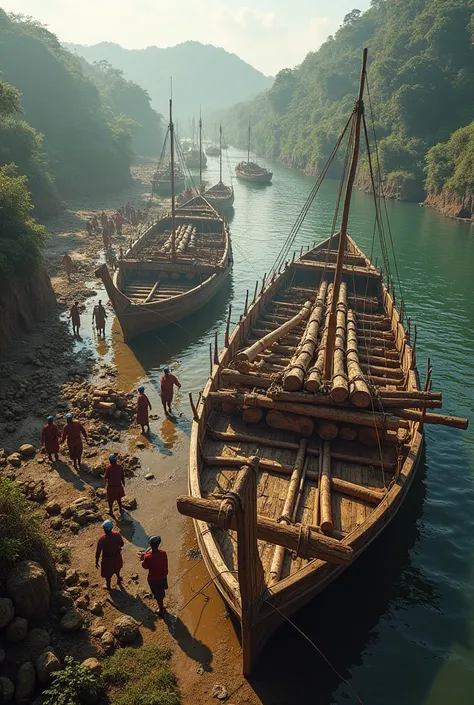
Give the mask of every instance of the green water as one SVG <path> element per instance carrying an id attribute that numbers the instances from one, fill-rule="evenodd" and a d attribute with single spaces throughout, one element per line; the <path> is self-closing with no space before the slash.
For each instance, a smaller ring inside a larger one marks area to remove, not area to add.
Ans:
<path id="1" fill-rule="evenodd" d="M 420 464 L 417 480 L 406 503 L 388 530 L 338 582 L 294 618 L 297 624 L 315 641 L 343 677 L 350 680 L 365 705 L 467 705 L 473 703 L 474 683 L 474 425 L 466 432 L 430 426 L 426 434 L 426 454 Z M 432 360 L 434 388 L 444 392 L 444 411 L 471 418 L 474 404 L 474 323 L 473 300 L 474 228 L 413 204 L 389 203 L 388 207 L 408 315 L 418 326 L 418 366 L 423 376 L 428 355 Z M 184 387 L 177 408 L 183 415 L 177 423 L 177 433 L 186 436 L 190 429 L 187 391 L 196 394 L 205 384 L 209 368 L 209 344 L 217 331 L 221 345 L 228 306 L 231 302 L 234 322 L 242 312 L 247 288 L 253 291 L 256 279 L 269 270 L 314 181 L 279 164 L 267 163 L 274 171 L 274 184 L 263 189 L 235 182 L 235 214 L 230 224 L 235 261 L 231 283 L 210 306 L 179 326 L 147 335 L 132 345 L 133 352 L 156 399 L 161 365 L 171 362 Z M 282 627 L 268 644 L 251 684 L 266 705 L 351 703 L 356 701 L 352 693 L 292 627 Z M 321 190 L 295 243 L 296 249 L 327 237 L 332 220 L 337 184 L 328 182 Z M 355 192 L 352 207 L 350 233 L 364 250 L 370 254 L 374 217 L 371 197 Z M 208 158 L 207 180 L 217 181 L 218 159 Z M 185 490 L 185 466 L 176 487 L 176 493 Z M 244 156 L 241 152 L 230 150 L 232 166 Z"/>

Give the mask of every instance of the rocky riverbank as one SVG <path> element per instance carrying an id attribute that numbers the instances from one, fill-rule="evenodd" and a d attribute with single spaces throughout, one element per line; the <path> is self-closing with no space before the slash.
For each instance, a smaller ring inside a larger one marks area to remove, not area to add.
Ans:
<path id="1" fill-rule="evenodd" d="M 439 193 L 434 193 L 428 194 L 424 204 L 433 208 L 447 216 L 459 219 L 470 221 L 474 220 L 474 194 L 471 189 L 463 195 L 461 195 L 452 189 L 445 189 Z"/>

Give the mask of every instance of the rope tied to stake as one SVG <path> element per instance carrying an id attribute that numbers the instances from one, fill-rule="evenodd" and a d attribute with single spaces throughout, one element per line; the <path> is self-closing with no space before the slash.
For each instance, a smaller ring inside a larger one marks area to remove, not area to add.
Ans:
<path id="1" fill-rule="evenodd" d="M 296 550 L 292 554 L 292 561 L 299 557 L 305 560 L 308 560 L 308 552 L 309 542 L 311 534 L 311 530 L 309 526 L 305 524 L 299 524 L 299 530 L 298 541 Z"/>
<path id="2" fill-rule="evenodd" d="M 241 499 L 239 494 L 233 490 L 229 490 L 224 495 L 220 504 L 219 508 L 217 524 L 221 529 L 226 531 L 230 529 L 232 519 L 236 511 L 242 507 Z"/>

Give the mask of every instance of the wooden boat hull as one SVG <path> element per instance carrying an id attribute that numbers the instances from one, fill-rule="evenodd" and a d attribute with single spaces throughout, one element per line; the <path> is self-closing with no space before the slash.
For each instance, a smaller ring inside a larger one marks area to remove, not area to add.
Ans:
<path id="1" fill-rule="evenodd" d="M 217 147 L 210 147 L 206 149 L 206 154 L 209 156 L 216 157 L 220 156 L 220 149 Z"/>
<path id="2" fill-rule="evenodd" d="M 204 195 L 207 201 L 215 208 L 218 213 L 224 214 L 233 208 L 234 200 L 234 193 L 233 189 L 229 189 L 229 194 L 223 197 L 212 195 L 205 193 Z"/>
<path id="3" fill-rule="evenodd" d="M 243 612 L 239 581 L 231 569 L 229 555 L 223 552 L 223 534 L 221 529 L 209 530 L 209 523 L 197 519 L 193 519 L 197 538 L 206 566 L 223 598 L 242 624 L 243 662 L 244 674 L 249 674 L 262 648 L 275 629 L 287 618 L 309 602 L 336 579 L 347 567 L 320 559 L 301 561 L 301 568 L 284 576 L 262 594 L 261 601 L 254 608 L 250 628 L 247 614 Z M 203 474 L 212 469 L 205 451 L 211 420 L 215 418 L 210 396 L 221 388 L 223 370 L 228 369 L 248 335 L 259 325 L 258 318 L 273 301 L 283 298 L 282 292 L 300 277 L 306 277 L 306 286 L 312 280 L 315 288 L 322 271 L 326 274 L 331 267 L 330 257 L 324 255 L 326 242 L 319 246 L 323 254 L 318 258 L 317 248 L 287 268 L 257 299 L 230 338 L 228 346 L 224 348 L 203 393 L 192 427 L 190 453 L 189 488 L 191 497 L 201 498 L 207 496 L 211 486 Z M 403 455 L 399 456 L 396 474 L 387 472 L 387 490 L 383 500 L 360 523 L 356 523 L 347 535 L 340 536 L 341 544 L 351 547 L 355 561 L 389 523 L 400 508 L 412 484 L 422 447 L 422 430 L 418 422 L 409 422 L 408 442 L 403 447 Z M 367 275 L 371 294 L 377 290 L 381 307 L 390 321 L 390 332 L 400 356 L 400 364 L 406 378 L 406 389 L 415 392 L 419 389 L 419 382 L 411 351 L 392 300 L 375 269 L 359 250 L 353 254 L 344 276 L 347 281 L 355 281 Z M 240 456 L 247 456 L 255 452 L 257 446 L 236 442 L 228 448 Z M 227 472 L 224 466 L 220 476 L 223 482 Z M 248 434 L 257 427 L 247 424 Z M 365 462 L 369 465 L 373 456 L 369 453 Z M 365 271 L 360 265 L 361 260 L 367 264 Z M 220 410 L 217 414 L 220 420 L 223 414 Z"/>
<path id="4" fill-rule="evenodd" d="M 154 185 L 153 189 L 155 193 L 166 197 L 170 197 L 172 192 L 171 186 L 171 182 L 166 180 L 160 181 L 158 180 Z M 184 177 L 175 180 L 175 190 L 179 191 L 185 187 L 185 181 Z"/>
<path id="5" fill-rule="evenodd" d="M 269 172 L 263 172 L 259 174 L 250 174 L 237 169 L 235 171 L 237 179 L 250 183 L 261 184 L 268 184 L 272 182 L 273 173 L 268 171 Z"/>

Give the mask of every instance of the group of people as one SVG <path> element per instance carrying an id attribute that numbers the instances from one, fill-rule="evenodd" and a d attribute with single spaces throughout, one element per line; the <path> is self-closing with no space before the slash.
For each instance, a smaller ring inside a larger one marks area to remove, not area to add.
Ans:
<path id="1" fill-rule="evenodd" d="M 63 427 L 61 437 L 57 424 L 54 423 L 54 416 L 51 415 L 47 417 L 47 423 L 42 427 L 41 439 L 42 445 L 45 449 L 51 462 L 53 454 L 57 462 L 59 455 L 60 445 L 67 441 L 69 456 L 72 461 L 75 468 L 80 469 L 81 460 L 83 452 L 83 443 L 82 438 L 87 441 L 87 433 L 82 423 L 75 420 L 71 412 L 66 415 L 66 422 Z"/>
<path id="2" fill-rule="evenodd" d="M 125 206 L 121 206 L 113 215 L 107 215 L 103 210 L 99 216 L 96 214 L 86 220 L 86 231 L 89 236 L 96 234 L 102 234 L 103 238 L 112 238 L 116 232 L 120 237 L 123 233 L 123 226 L 126 222 L 136 227 L 145 219 L 145 213 L 139 209 L 135 209 L 129 201 Z"/>
<path id="3" fill-rule="evenodd" d="M 105 322 L 107 318 L 107 313 L 105 308 L 100 299 L 97 304 L 94 306 L 92 314 L 92 323 L 95 327 L 99 336 L 105 337 Z M 71 321 L 74 337 L 80 338 L 81 317 L 81 313 L 78 301 L 75 301 L 71 307 L 69 314 L 69 319 Z"/>
<path id="4" fill-rule="evenodd" d="M 175 375 L 172 374 L 168 365 L 163 368 L 163 373 L 160 379 L 160 395 L 164 411 L 167 416 L 172 416 L 172 411 L 171 404 L 173 400 L 175 386 L 180 390 L 181 384 Z M 141 384 L 138 388 L 137 410 L 136 421 L 141 426 L 142 434 L 146 434 L 150 433 L 149 417 L 149 413 L 152 409 L 151 404 L 145 392 L 145 387 Z"/>
<path id="5" fill-rule="evenodd" d="M 113 520 L 107 520 L 103 522 L 103 534 L 99 537 L 96 548 L 95 562 L 97 570 L 101 562 L 101 576 L 106 580 L 105 589 L 111 590 L 111 579 L 115 575 L 117 579 L 117 584 L 121 583 L 123 579 L 121 575 L 123 564 L 122 549 L 124 545 L 124 540 L 118 529 L 114 529 Z M 166 617 L 166 609 L 164 605 L 165 592 L 168 588 L 168 560 L 167 553 L 160 549 L 161 539 L 159 535 L 149 537 L 149 549 L 138 554 L 143 568 L 148 571 L 148 584 L 158 606 L 157 613 L 162 617 Z"/>

